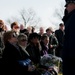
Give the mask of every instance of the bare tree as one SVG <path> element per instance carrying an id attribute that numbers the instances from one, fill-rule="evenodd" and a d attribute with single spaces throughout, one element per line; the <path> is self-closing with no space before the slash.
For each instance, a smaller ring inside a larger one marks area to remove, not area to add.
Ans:
<path id="1" fill-rule="evenodd" d="M 21 10 L 20 13 L 22 19 L 26 28 L 27 25 L 37 26 L 40 22 L 42 20 L 36 16 L 36 14 L 33 9 L 29 8 L 27 11 L 24 9 Z"/>
<path id="2" fill-rule="evenodd" d="M 27 10 L 23 9 L 17 12 L 19 12 L 16 17 L 15 15 L 13 16 L 12 14 L 12 17 L 7 19 L 6 21 L 8 26 L 10 26 L 11 23 L 15 21 L 18 22 L 19 25 L 22 24 L 26 27 L 26 26 L 30 25 L 28 26 L 32 26 L 34 27 L 38 30 L 40 24 L 41 26 L 41 19 L 38 17 L 37 16 L 34 10 L 30 8 Z"/>
<path id="3" fill-rule="evenodd" d="M 11 23 L 16 21 L 17 23 L 18 21 L 19 25 L 21 20 L 19 18 L 12 16 L 12 17 L 7 19 L 6 21 L 10 26 Z"/>
<path id="4" fill-rule="evenodd" d="M 62 3 L 61 2 L 59 9 L 56 8 L 54 13 L 54 17 L 55 16 L 60 19 L 62 20 L 62 19 L 64 12 L 63 8 L 64 10 L 64 8 Z"/>
<path id="5" fill-rule="evenodd" d="M 59 4 L 59 8 L 56 7 L 52 16 L 52 18 L 49 18 L 49 20 L 53 26 L 54 25 L 55 29 L 57 29 L 60 22 L 64 22 L 62 21 L 63 15 L 64 15 L 64 7 L 62 3 Z M 52 19 L 53 18 L 53 19 Z"/>

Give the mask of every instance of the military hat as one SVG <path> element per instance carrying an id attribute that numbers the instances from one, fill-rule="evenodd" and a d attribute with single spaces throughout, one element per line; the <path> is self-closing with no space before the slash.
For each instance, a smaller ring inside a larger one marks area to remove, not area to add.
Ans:
<path id="1" fill-rule="evenodd" d="M 75 0 L 65 0 L 66 2 L 65 8 L 69 3 L 75 3 Z"/>

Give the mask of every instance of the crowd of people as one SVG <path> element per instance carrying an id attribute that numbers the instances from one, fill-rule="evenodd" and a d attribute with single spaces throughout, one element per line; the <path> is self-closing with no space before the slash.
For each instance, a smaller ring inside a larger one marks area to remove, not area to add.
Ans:
<path id="1" fill-rule="evenodd" d="M 61 20 L 64 22 L 59 24 L 59 29 L 58 29 L 54 31 L 52 27 L 48 27 L 45 31 L 43 27 L 41 27 L 39 28 L 39 32 L 35 32 L 35 28 L 34 27 L 30 27 L 24 28 L 23 25 L 21 25 L 19 26 L 17 22 L 15 22 L 11 23 L 10 28 L 11 26 L 11 30 L 8 30 L 8 29 L 4 23 L 4 21 L 2 20 L 0 20 L 0 67 L 2 75 L 11 75 L 9 74 L 18 75 L 26 75 L 24 74 L 31 75 L 41 75 L 41 72 L 36 68 L 41 67 L 45 68 L 50 71 L 51 69 L 48 67 L 40 65 L 40 60 L 41 56 L 49 54 L 51 54 L 58 57 L 61 57 L 63 61 L 62 66 L 62 74 L 65 75 L 75 75 L 75 46 L 74 48 L 75 44 L 74 45 L 75 41 L 75 18 L 74 20 L 75 16 L 75 0 L 65 0 L 66 3 L 65 8 L 63 19 Z M 47 74 L 42 74 L 45 75 Z"/>
<path id="2" fill-rule="evenodd" d="M 40 60 L 41 56 L 48 54 L 51 54 L 55 56 L 62 57 L 61 52 L 62 52 L 64 35 L 64 24 L 62 23 L 59 24 L 59 29 L 54 32 L 52 27 L 48 27 L 45 31 L 43 27 L 40 27 L 39 32 L 35 32 L 35 28 L 34 27 L 30 27 L 24 28 L 24 26 L 22 25 L 19 26 L 17 22 L 15 22 L 11 23 L 10 28 L 11 26 L 11 30 L 7 30 L 9 29 L 7 28 L 6 27 L 3 20 L 0 20 L 0 53 L 1 63 L 3 74 L 4 75 L 8 74 L 8 75 L 12 73 L 12 74 L 17 75 L 25 75 L 23 74 L 31 75 L 29 74 L 34 75 L 40 75 L 40 73 L 36 70 L 38 69 L 36 69 L 39 64 L 40 64 Z M 18 62 L 23 61 L 27 59 L 30 59 L 32 64 L 31 66 L 28 65 L 24 66 Z"/>

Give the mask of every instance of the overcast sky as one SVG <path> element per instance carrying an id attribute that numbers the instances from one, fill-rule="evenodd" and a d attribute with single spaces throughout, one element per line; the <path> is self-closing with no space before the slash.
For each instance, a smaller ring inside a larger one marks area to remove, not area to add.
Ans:
<path id="1" fill-rule="evenodd" d="M 18 11 L 19 11 L 24 8 L 24 9 L 28 10 L 27 9 L 31 8 L 36 12 L 37 16 L 41 18 L 43 23 L 44 28 L 46 25 L 46 27 L 51 25 L 50 21 L 52 21 L 56 22 L 58 19 L 53 16 L 53 14 L 54 14 L 56 9 L 59 9 L 56 11 L 60 10 L 60 7 L 63 6 L 63 8 L 65 4 L 65 0 L 0 0 L 0 19 L 6 20 L 7 19 L 12 16 L 16 15 L 19 16 L 17 15 Z M 58 22 L 59 23 L 62 21 L 60 20 Z M 63 15 L 62 13 L 61 15 Z M 62 10 L 63 12 L 63 9 Z"/>

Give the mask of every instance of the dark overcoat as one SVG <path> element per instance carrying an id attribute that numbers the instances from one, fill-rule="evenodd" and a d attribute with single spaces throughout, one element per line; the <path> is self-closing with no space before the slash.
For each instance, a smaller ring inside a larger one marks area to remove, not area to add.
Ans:
<path id="1" fill-rule="evenodd" d="M 63 18 L 65 27 L 65 32 L 64 43 L 63 56 L 63 75 L 75 75 L 75 10 L 74 10 L 72 11 L 68 14 L 68 15 Z"/>

